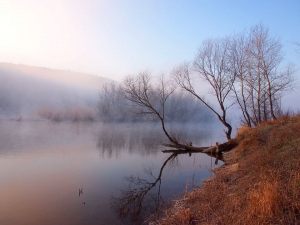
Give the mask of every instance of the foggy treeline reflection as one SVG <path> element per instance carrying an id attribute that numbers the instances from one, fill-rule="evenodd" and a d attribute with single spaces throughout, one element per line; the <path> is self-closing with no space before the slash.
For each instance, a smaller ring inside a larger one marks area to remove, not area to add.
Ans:
<path id="1" fill-rule="evenodd" d="M 161 145 L 164 143 L 168 143 L 168 139 L 167 139 L 162 131 L 159 123 L 135 123 L 133 124 L 129 123 L 123 124 L 114 123 L 112 124 L 104 124 L 101 130 L 98 131 L 98 136 L 97 147 L 99 148 L 102 157 L 105 156 L 110 157 L 114 156 L 118 157 L 121 151 L 125 149 L 130 153 L 137 153 L 145 156 L 150 155 L 154 155 L 160 150 L 165 148 Z M 200 126 L 195 126 L 189 123 L 177 123 L 171 124 L 167 124 L 171 132 L 179 141 L 183 142 L 192 142 L 200 146 L 204 142 L 205 142 L 210 134 L 210 130 L 205 132 Z"/>
<path id="2" fill-rule="evenodd" d="M 0 121 L 1 125 L 0 134 L 0 139 L 1 145 L 0 154 L 7 154 L 24 149 L 32 149 L 41 146 L 69 144 L 75 143 L 72 136 L 77 135 L 84 136 L 87 138 L 96 138 L 97 142 L 96 146 L 100 151 L 102 157 L 107 157 L 118 156 L 121 151 L 125 151 L 131 153 L 137 153 L 141 155 L 155 155 L 157 151 L 163 149 L 162 143 L 167 143 L 168 141 L 162 131 L 159 123 L 71 123 L 67 122 L 63 123 L 59 123 L 43 121 L 37 122 Z M 211 138 L 212 130 L 206 124 L 194 125 L 187 123 L 170 123 L 166 125 L 172 134 L 181 142 L 185 143 L 190 141 L 199 146 L 208 145 Z"/>
<path id="3" fill-rule="evenodd" d="M 0 121 L 0 171 L 6 171 L 0 174 L 0 192 L 4 194 L 0 202 L 0 224 L 24 224 L 24 220 L 31 224 L 93 224 L 99 221 L 104 224 L 124 224 L 127 220 L 138 224 L 146 217 L 167 203 L 169 199 L 183 192 L 188 181 L 199 186 L 203 180 L 210 176 L 210 170 L 211 158 L 204 154 L 184 154 L 162 153 L 165 148 L 161 144 L 167 142 L 159 123 L 85 123 L 81 122 L 73 123 L 68 122 L 30 121 Z M 208 124 L 200 124 L 196 126 L 186 123 L 166 124 L 171 132 L 182 142 L 191 142 L 198 146 L 208 146 L 211 141 L 216 139 L 215 134 Z M 77 192 L 82 189 L 84 194 L 79 197 Z"/>

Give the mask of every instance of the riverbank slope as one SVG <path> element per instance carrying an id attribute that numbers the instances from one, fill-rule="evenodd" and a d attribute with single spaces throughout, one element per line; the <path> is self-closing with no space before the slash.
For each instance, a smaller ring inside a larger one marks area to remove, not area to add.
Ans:
<path id="1" fill-rule="evenodd" d="M 271 122 L 265 123 L 255 128 L 242 127 L 239 131 L 236 138 L 240 144 L 233 150 L 224 154 L 225 164 L 219 168 L 215 170 L 216 176 L 205 181 L 201 187 L 185 195 L 182 199 L 175 201 L 173 207 L 165 212 L 165 217 L 159 221 L 151 224 L 159 224 L 163 225 L 168 224 L 300 224 L 300 116 L 293 117 L 283 118 Z"/>

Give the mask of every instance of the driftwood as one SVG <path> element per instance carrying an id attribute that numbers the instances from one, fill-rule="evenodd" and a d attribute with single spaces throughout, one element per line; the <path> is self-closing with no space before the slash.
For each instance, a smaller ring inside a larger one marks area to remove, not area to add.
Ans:
<path id="1" fill-rule="evenodd" d="M 166 150 L 162 152 L 173 152 L 177 151 L 200 152 L 206 153 L 221 154 L 222 152 L 226 152 L 229 151 L 238 145 L 238 141 L 236 139 L 232 139 L 227 142 L 220 144 L 216 143 L 216 146 L 204 147 L 195 147 L 190 144 L 183 144 L 177 143 L 167 144 L 163 144 L 164 146 L 179 149 L 177 150 Z"/>
<path id="2" fill-rule="evenodd" d="M 163 144 L 164 146 L 178 149 L 178 150 L 193 151 L 200 152 L 204 152 L 202 151 L 206 149 L 209 147 L 195 147 L 190 145 L 184 144 L 174 143 L 176 144 L 171 143 L 173 144 Z"/>
<path id="3" fill-rule="evenodd" d="M 203 152 L 203 150 L 189 150 L 173 149 L 169 149 L 165 150 L 162 150 L 163 153 L 171 153 L 180 154 L 195 153 Z"/>
<path id="4" fill-rule="evenodd" d="M 210 156 L 210 157 L 214 157 L 215 159 L 215 163 L 217 166 L 218 160 L 223 160 L 223 156 L 222 154 L 218 154 L 210 152 L 208 153 L 201 151 L 196 151 L 180 150 L 162 150 L 163 153 L 171 153 L 176 155 L 183 154 L 189 154 L 190 157 L 194 152 L 194 154 L 197 153 L 204 153 Z"/>

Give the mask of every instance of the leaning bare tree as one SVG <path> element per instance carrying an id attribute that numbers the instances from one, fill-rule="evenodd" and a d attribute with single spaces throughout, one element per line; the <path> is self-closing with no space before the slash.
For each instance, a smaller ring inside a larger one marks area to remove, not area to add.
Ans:
<path id="1" fill-rule="evenodd" d="M 218 39 L 211 39 L 204 41 L 198 51 L 193 63 L 184 63 L 173 70 L 172 77 L 179 87 L 191 94 L 199 100 L 211 110 L 223 124 L 228 129 L 224 131 L 229 141 L 220 145 L 216 145 L 214 151 L 221 152 L 225 150 L 229 150 L 236 145 L 236 140 L 231 140 L 232 127 L 228 121 L 227 113 L 229 108 L 236 102 L 240 108 L 243 116 L 243 121 L 249 126 L 255 126 L 266 120 L 276 119 L 281 112 L 280 105 L 280 100 L 284 92 L 289 91 L 293 87 L 294 81 L 293 75 L 294 71 L 291 66 L 283 67 L 281 65 L 283 58 L 281 49 L 282 47 L 278 40 L 269 36 L 268 29 L 261 24 L 253 27 L 248 34 L 240 35 Z M 145 72 L 135 76 L 130 76 L 125 79 L 122 91 L 123 96 L 128 100 L 140 108 L 140 113 L 154 115 L 160 120 L 163 130 L 171 143 L 165 146 L 173 147 L 179 149 L 199 151 L 203 152 L 208 151 L 206 147 L 195 148 L 190 144 L 180 144 L 176 138 L 168 133 L 165 126 L 166 115 L 166 103 L 169 98 L 174 92 L 174 87 L 162 76 L 159 78 L 157 83 L 153 84 L 149 73 Z M 216 108 L 197 92 L 195 86 L 199 83 L 194 80 L 198 79 L 205 82 L 218 104 Z"/>
<path id="2" fill-rule="evenodd" d="M 121 93 L 124 98 L 133 104 L 137 108 L 137 112 L 144 115 L 153 115 L 160 120 L 163 131 L 171 143 L 172 144 L 163 144 L 164 146 L 191 151 L 219 153 L 230 149 L 237 144 L 233 142 L 221 144 L 218 148 L 214 147 L 194 147 L 191 143 L 185 144 L 179 143 L 175 136 L 170 135 L 166 128 L 165 122 L 166 118 L 165 112 L 166 108 L 166 104 L 172 94 L 174 93 L 175 89 L 170 80 L 167 79 L 163 76 L 158 77 L 155 83 L 149 72 L 143 72 L 135 76 L 129 76 L 124 79 L 123 85 L 121 89 Z"/>
<path id="3" fill-rule="evenodd" d="M 223 39 L 210 39 L 203 42 L 195 59 L 193 64 L 188 63 L 184 63 L 173 70 L 173 77 L 176 83 L 183 89 L 193 95 L 207 106 L 217 117 L 227 129 L 224 131 L 228 140 L 231 139 L 232 128 L 227 119 L 227 110 L 233 103 L 229 101 L 229 97 L 232 90 L 235 79 L 235 75 L 228 68 L 228 61 L 229 41 L 228 37 Z M 209 85 L 211 92 L 218 102 L 219 109 L 215 108 L 205 100 L 205 98 L 199 95 L 194 88 L 194 78 L 199 78 L 207 84 Z"/>

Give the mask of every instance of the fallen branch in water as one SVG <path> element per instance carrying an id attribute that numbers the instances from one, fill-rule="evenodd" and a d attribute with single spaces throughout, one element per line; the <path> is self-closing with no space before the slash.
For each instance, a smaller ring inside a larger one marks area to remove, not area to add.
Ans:
<path id="1" fill-rule="evenodd" d="M 176 150 L 170 150 L 170 152 L 181 151 L 201 152 L 206 153 L 210 153 L 219 154 L 223 152 L 226 152 L 231 150 L 238 145 L 238 141 L 236 139 L 232 139 L 227 142 L 220 144 L 216 143 L 216 146 L 204 147 L 195 147 L 189 144 L 171 143 L 173 144 L 163 144 L 163 146 L 174 148 L 178 149 Z M 166 150 L 162 152 L 167 152 L 167 150 Z"/>

